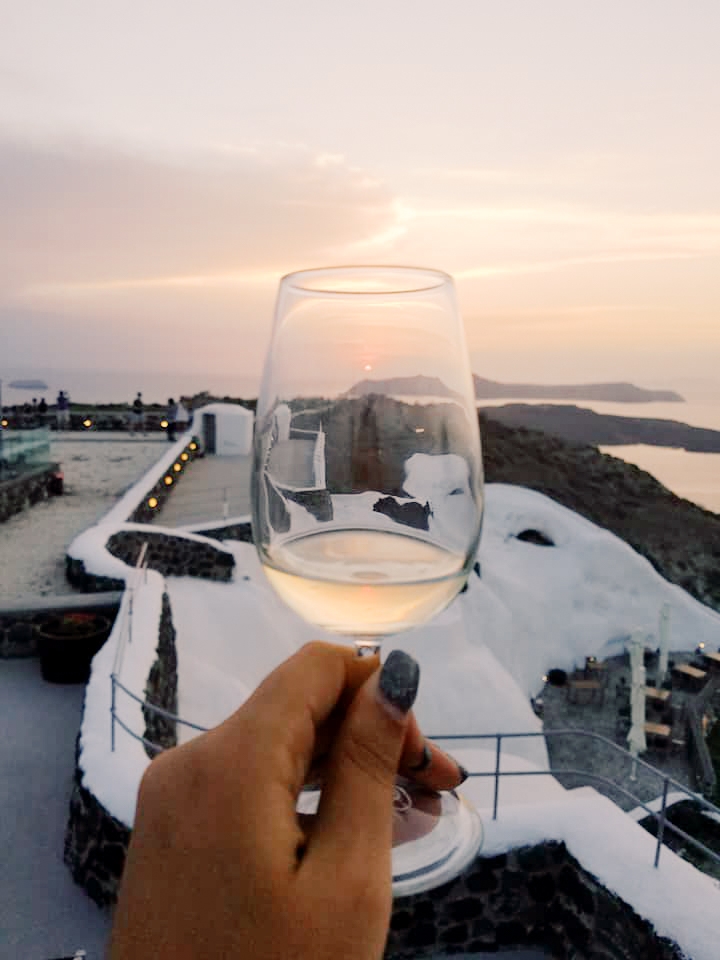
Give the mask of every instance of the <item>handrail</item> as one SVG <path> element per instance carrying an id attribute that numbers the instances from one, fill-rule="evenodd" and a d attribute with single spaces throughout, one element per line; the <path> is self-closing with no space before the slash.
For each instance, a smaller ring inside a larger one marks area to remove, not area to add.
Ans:
<path id="1" fill-rule="evenodd" d="M 122 669 L 122 663 L 127 637 L 127 643 L 132 642 L 132 622 L 134 595 L 142 577 L 146 577 L 147 569 L 147 563 L 146 556 L 149 542 L 144 541 L 141 546 L 131 577 L 126 585 L 127 589 L 121 608 L 121 617 L 118 624 L 119 636 L 110 677 L 111 683 L 111 752 L 115 750 L 115 721 L 120 722 L 116 710 L 116 686 L 121 685 L 117 678 Z"/>
<path id="2" fill-rule="evenodd" d="M 701 795 L 632 754 L 604 736 L 591 731 L 570 728 L 555 730 L 486 734 L 435 735 L 432 740 L 473 740 L 494 739 L 496 743 L 496 762 L 494 771 L 469 772 L 470 777 L 494 777 L 493 819 L 496 820 L 499 800 L 499 781 L 502 776 L 557 775 L 574 775 L 601 782 L 623 794 L 657 820 L 658 830 L 654 867 L 658 866 L 664 835 L 666 829 L 681 837 L 720 866 L 720 855 L 715 852 L 671 822 L 666 816 L 668 788 L 671 784 L 690 799 L 710 812 L 720 816 L 720 809 Z M 599 741 L 610 747 L 622 756 L 643 767 L 663 782 L 661 810 L 653 811 L 638 797 L 615 782 L 592 772 L 565 768 L 549 768 L 545 770 L 519 771 L 500 771 L 501 744 L 503 739 L 526 737 L 550 737 L 559 735 L 582 736 Z"/>
<path id="3" fill-rule="evenodd" d="M 118 680 L 117 677 L 112 677 L 114 684 L 130 697 L 142 706 L 152 712 L 200 732 L 207 732 L 208 728 L 183 719 L 177 715 L 161 707 L 141 698 L 131 691 Z M 158 749 L 165 749 L 156 744 L 154 746 Z"/>
<path id="4" fill-rule="evenodd" d="M 435 735 L 427 738 L 436 741 L 496 740 L 495 770 L 485 771 L 470 771 L 468 778 L 493 777 L 495 781 L 493 799 L 493 820 L 497 820 L 499 803 L 499 782 L 502 777 L 517 776 L 575 776 L 603 784 L 629 799 L 658 822 L 657 842 L 655 847 L 654 868 L 658 867 L 665 831 L 669 830 L 720 866 L 720 855 L 667 819 L 667 798 L 671 785 L 697 804 L 720 817 L 720 809 L 700 795 L 645 761 L 633 756 L 630 752 L 600 734 L 574 728 L 557 729 L 555 730 L 499 733 Z M 610 747 L 623 757 L 643 767 L 662 781 L 661 808 L 657 811 L 651 809 L 646 802 L 613 780 L 592 772 L 579 769 L 550 767 L 546 769 L 515 771 L 502 771 L 500 767 L 503 740 L 515 738 L 548 737 L 553 736 L 580 736 L 599 741 Z M 169 719 L 201 732 L 207 732 L 207 728 L 183 719 L 137 696 L 113 677 L 113 694 L 116 685 L 145 708 Z M 115 713 L 114 694 L 111 710 L 117 723 L 131 736 L 155 752 L 162 752 L 165 748 L 132 731 Z"/>

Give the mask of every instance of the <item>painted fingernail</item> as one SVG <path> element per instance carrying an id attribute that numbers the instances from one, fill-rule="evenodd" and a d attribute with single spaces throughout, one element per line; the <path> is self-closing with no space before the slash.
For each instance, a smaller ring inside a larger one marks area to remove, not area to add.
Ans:
<path id="1" fill-rule="evenodd" d="M 468 778 L 470 774 L 463 766 L 458 763 L 457 764 L 461 779 L 458 784 L 458 786 L 465 782 Z"/>
<path id="2" fill-rule="evenodd" d="M 422 772 L 428 769 L 432 761 L 432 753 L 427 744 L 424 745 L 421 759 L 417 764 L 409 767 L 409 771 L 416 773 Z"/>
<path id="3" fill-rule="evenodd" d="M 410 710 L 416 698 L 419 682 L 419 665 L 412 657 L 400 650 L 395 650 L 390 653 L 382 667 L 379 677 L 379 691 L 387 703 L 399 710 L 404 714 Z"/>

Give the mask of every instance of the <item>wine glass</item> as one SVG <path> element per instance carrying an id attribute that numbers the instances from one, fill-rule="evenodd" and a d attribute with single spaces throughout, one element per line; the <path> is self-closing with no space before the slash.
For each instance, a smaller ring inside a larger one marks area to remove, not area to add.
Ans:
<path id="1" fill-rule="evenodd" d="M 307 270 L 287 275 L 280 281 L 273 331 L 257 407 L 252 484 L 253 538 L 267 578 L 281 598 L 305 620 L 353 641 L 360 655 L 378 652 L 383 638 L 422 624 L 449 604 L 464 585 L 475 558 L 482 520 L 482 461 L 472 378 L 452 278 L 440 271 L 416 268 L 355 266 Z M 482 831 L 476 814 L 453 792 L 439 794 L 399 780 L 394 799 L 393 891 L 398 896 L 435 886 L 459 871 L 476 854 Z M 317 791 L 298 806 L 306 813 L 317 803 Z"/>

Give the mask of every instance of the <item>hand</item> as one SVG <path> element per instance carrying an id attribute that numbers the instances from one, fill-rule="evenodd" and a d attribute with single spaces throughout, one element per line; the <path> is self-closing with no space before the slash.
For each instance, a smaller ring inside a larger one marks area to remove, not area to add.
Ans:
<path id="1" fill-rule="evenodd" d="M 358 658 L 351 648 L 313 643 L 279 666 L 231 718 L 206 734 L 156 757 L 144 775 L 139 792 L 137 813 L 115 918 L 110 955 L 113 960 L 208 958 L 261 958 L 265 960 L 374 960 L 383 954 L 391 908 L 392 792 L 397 771 L 435 790 L 456 787 L 465 775 L 453 759 L 425 741 L 410 711 L 417 689 L 419 669 L 411 657 L 394 651 L 380 672 L 378 657 Z M 324 779 L 321 805 L 309 834 L 303 831 L 295 811 L 297 798 L 312 769 Z"/>

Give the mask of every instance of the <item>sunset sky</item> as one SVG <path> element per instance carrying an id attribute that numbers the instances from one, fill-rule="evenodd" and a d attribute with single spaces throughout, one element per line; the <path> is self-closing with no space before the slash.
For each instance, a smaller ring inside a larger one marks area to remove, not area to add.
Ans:
<path id="1" fill-rule="evenodd" d="M 302 0 L 105 0 L 0 0 L 0 370 L 22 366 L 183 371 L 187 366 L 256 383 L 268 339 L 278 278 L 289 270 L 338 263 L 409 263 L 440 268 L 455 276 L 475 372 L 495 379 L 543 382 L 630 379 L 647 386 L 667 386 L 693 377 L 717 382 L 720 351 L 720 6 L 715 0 L 444 0 Z"/>

